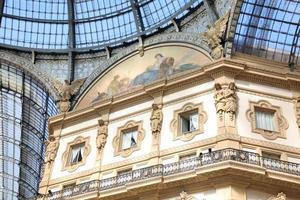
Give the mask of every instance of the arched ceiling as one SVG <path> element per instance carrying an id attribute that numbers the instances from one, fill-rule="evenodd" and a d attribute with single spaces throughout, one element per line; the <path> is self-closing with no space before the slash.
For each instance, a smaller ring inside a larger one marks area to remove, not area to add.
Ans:
<path id="1" fill-rule="evenodd" d="M 188 13 L 187 9 L 194 7 L 202 3 L 202 0 L 101 0 L 0 0 L 0 15 L 1 19 L 0 38 L 0 45 L 6 47 L 15 47 L 24 50 L 32 49 L 43 51 L 70 51 L 85 50 L 101 48 L 108 46 L 114 46 L 135 40 L 140 36 L 150 34 L 171 23 L 171 20 L 180 18 Z"/>

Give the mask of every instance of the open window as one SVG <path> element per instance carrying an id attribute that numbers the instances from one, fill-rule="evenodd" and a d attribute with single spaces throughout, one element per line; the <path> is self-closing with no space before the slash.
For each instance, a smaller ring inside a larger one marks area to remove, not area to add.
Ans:
<path id="1" fill-rule="evenodd" d="M 144 131 L 142 127 L 142 121 L 137 122 L 135 121 L 129 121 L 123 126 L 118 128 L 118 131 L 116 136 L 114 137 L 113 142 L 114 152 L 114 156 L 116 156 L 120 155 L 124 157 L 126 157 L 130 155 L 135 151 L 139 150 L 141 147 L 142 140 L 143 140 L 145 136 Z"/>
<path id="2" fill-rule="evenodd" d="M 122 150 L 124 150 L 135 147 L 137 144 L 138 128 L 139 127 L 134 127 L 132 128 L 126 129 L 122 131 L 121 141 L 122 139 L 121 146 Z"/>
<path id="3" fill-rule="evenodd" d="M 189 103 L 185 105 L 180 109 L 175 111 L 173 120 L 171 122 L 171 129 L 173 133 L 173 137 L 175 141 L 176 140 L 179 139 L 184 141 L 188 141 L 192 139 L 198 134 L 202 133 L 204 129 L 204 124 L 207 120 L 207 116 L 205 112 L 203 111 L 202 104 L 195 104 Z"/>
<path id="4" fill-rule="evenodd" d="M 81 137 L 78 137 L 73 141 L 69 143 L 68 143 L 66 151 L 63 154 L 62 161 L 63 159 L 63 166 L 62 170 L 74 171 L 75 170 L 80 166 L 84 165 L 87 157 L 90 152 L 89 137 L 85 138 Z"/>
<path id="5" fill-rule="evenodd" d="M 196 109 L 194 110 L 182 113 L 179 114 L 180 120 L 180 131 L 182 134 L 186 134 L 190 132 L 192 132 L 198 130 L 199 126 L 199 118 L 198 109 Z"/>
<path id="6" fill-rule="evenodd" d="M 78 163 L 82 162 L 83 158 L 83 157 L 85 142 L 71 146 L 71 150 L 70 153 L 71 155 L 69 156 L 70 160 L 69 161 L 70 165 L 76 165 Z"/>

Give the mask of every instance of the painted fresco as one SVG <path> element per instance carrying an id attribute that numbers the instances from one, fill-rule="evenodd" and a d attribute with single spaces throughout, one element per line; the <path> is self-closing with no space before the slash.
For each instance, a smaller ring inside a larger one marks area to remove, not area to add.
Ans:
<path id="1" fill-rule="evenodd" d="M 135 55 L 118 64 L 101 78 L 97 82 L 82 99 L 77 107 L 83 107 L 91 102 L 96 101 L 106 96 L 111 96 L 125 92 L 150 83 L 156 80 L 165 78 L 174 74 L 199 67 L 211 62 L 209 58 L 206 55 L 199 51 L 191 48 L 180 46 L 165 46 L 163 47 L 159 47 L 145 51 L 144 56 Z"/>

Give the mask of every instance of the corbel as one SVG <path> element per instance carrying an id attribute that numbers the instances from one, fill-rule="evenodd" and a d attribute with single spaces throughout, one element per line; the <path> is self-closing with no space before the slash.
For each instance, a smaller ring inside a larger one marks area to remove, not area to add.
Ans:
<path id="1" fill-rule="evenodd" d="M 111 57 L 111 49 L 107 46 L 105 48 L 107 60 L 108 59 L 112 58 Z"/>
<path id="2" fill-rule="evenodd" d="M 172 19 L 171 22 L 175 28 L 175 29 L 176 32 L 180 32 L 180 28 L 177 22 L 176 23 L 176 19 Z"/>
<path id="3" fill-rule="evenodd" d="M 144 42 L 142 37 L 140 35 L 138 38 L 139 43 L 138 44 L 138 50 L 140 57 L 143 57 L 144 55 Z"/>

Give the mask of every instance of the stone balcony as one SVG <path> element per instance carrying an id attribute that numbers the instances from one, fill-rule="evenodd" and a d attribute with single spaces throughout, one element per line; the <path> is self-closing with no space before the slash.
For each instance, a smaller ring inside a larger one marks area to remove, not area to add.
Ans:
<path id="1" fill-rule="evenodd" d="M 189 179 L 194 179 L 209 173 L 212 174 L 217 171 L 224 173 L 225 170 L 233 175 L 239 175 L 243 176 L 247 173 L 264 176 L 268 176 L 269 179 L 276 179 L 279 181 L 283 181 L 291 182 L 299 186 L 300 184 L 300 164 L 293 163 L 280 160 L 263 157 L 256 153 L 233 149 L 223 149 L 208 153 L 200 154 L 199 156 L 177 162 L 164 165 L 161 164 L 135 170 L 110 178 L 99 180 L 95 180 L 79 184 L 73 187 L 69 187 L 63 190 L 44 195 L 39 195 L 30 199 L 46 199 L 50 200 L 61 199 L 82 199 L 83 196 L 89 199 L 96 199 L 105 196 L 113 195 L 122 193 L 132 189 L 152 186 L 160 184 L 167 184 Z"/>

